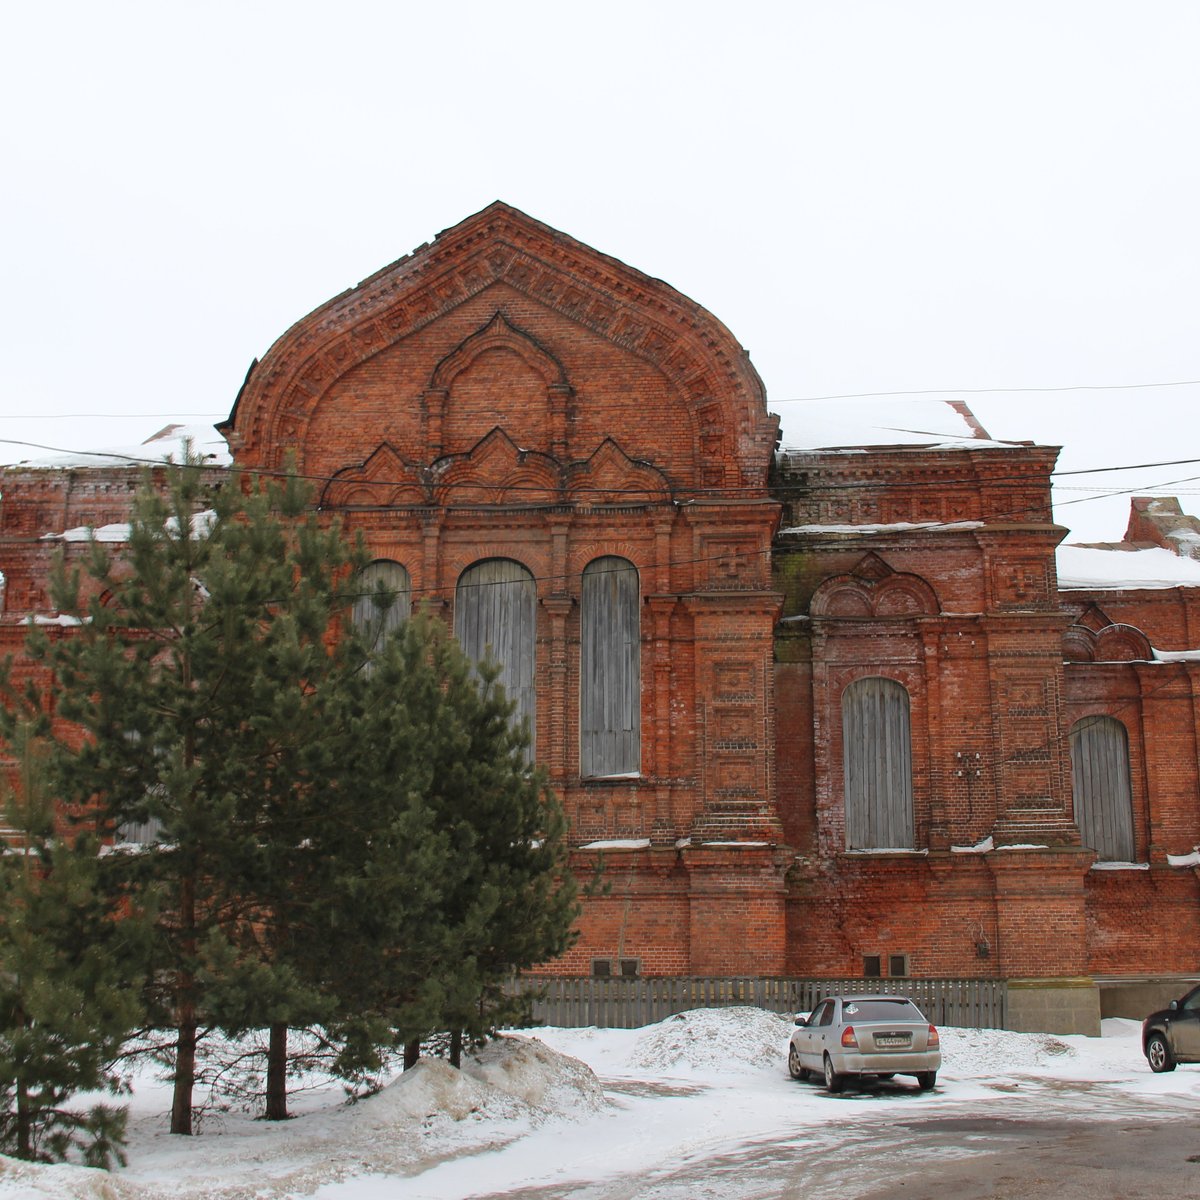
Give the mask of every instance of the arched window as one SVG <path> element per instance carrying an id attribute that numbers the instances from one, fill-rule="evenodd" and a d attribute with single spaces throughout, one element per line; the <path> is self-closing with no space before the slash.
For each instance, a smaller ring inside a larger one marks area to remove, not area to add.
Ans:
<path id="1" fill-rule="evenodd" d="M 409 573 L 403 565 L 390 560 L 376 560 L 365 566 L 356 578 L 354 587 L 355 597 L 352 612 L 352 622 L 367 638 L 371 650 L 377 650 L 383 645 L 389 634 L 409 617 L 411 606 L 411 585 Z"/>
<path id="2" fill-rule="evenodd" d="M 1093 715 L 1077 721 L 1070 734 L 1074 810 L 1083 845 L 1094 850 L 1102 861 L 1134 862 L 1135 849 L 1127 731 L 1121 722 L 1109 716 Z"/>
<path id="3" fill-rule="evenodd" d="M 508 698 L 516 701 L 515 719 L 528 721 L 531 758 L 534 744 L 536 708 L 535 677 L 535 619 L 536 589 L 532 574 L 522 564 L 506 559 L 489 559 L 475 564 L 463 572 L 457 585 L 455 605 L 455 633 L 464 651 L 472 661 L 492 660 L 501 667 L 499 679 Z"/>
<path id="4" fill-rule="evenodd" d="M 903 686 L 892 680 L 874 677 L 857 680 L 843 692 L 842 706 L 846 828 L 847 847 L 853 849 L 915 848 L 912 784 L 909 695 Z"/>
<path id="5" fill-rule="evenodd" d="M 581 605 L 580 720 L 580 770 L 583 777 L 605 777 L 640 773 L 640 592 L 638 571 L 624 558 L 609 556 L 593 560 L 583 571 Z"/>

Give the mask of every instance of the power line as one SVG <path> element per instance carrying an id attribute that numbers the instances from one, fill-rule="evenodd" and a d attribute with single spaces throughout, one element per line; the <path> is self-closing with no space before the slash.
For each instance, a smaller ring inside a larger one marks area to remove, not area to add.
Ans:
<path id="1" fill-rule="evenodd" d="M 990 488 L 1001 486 L 1026 489 L 1032 485 L 1027 475 L 1012 475 L 980 479 L 945 480 L 851 481 L 831 483 L 791 483 L 780 481 L 765 487 L 758 485 L 740 485 L 687 488 L 688 496 L 702 497 L 707 495 L 725 497 L 741 493 L 755 495 L 823 492 L 845 490 L 914 490 L 933 487 L 943 490 L 956 483 L 967 484 L 983 483 Z M 421 479 L 343 479 L 340 472 L 334 475 L 288 471 L 282 468 L 245 469 L 247 474 L 273 478 L 293 477 L 309 483 L 326 485 L 340 481 L 358 488 L 387 488 L 425 486 Z M 0 444 L 18 445 L 63 454 L 77 454 L 81 457 L 115 459 L 114 465 L 165 467 L 168 460 L 106 451 L 74 451 L 47 444 L 0 438 Z M 435 491 L 467 490 L 546 493 L 556 490 L 553 485 L 460 480 L 432 484 Z M 1200 457 L 1051 472 L 1048 476 L 1051 480 L 1083 475 L 1133 470 L 1145 470 L 1200 463 Z M 641 497 L 644 501 L 669 500 L 671 496 L 646 488 L 596 488 L 580 487 L 571 489 L 573 494 L 596 494 Z M 202 469 L 222 469 L 217 463 L 195 464 Z M 1119 490 L 1113 494 L 1140 490 L 1136 488 Z M 1172 486 L 1168 484 L 1148 484 L 1144 487 Z M 62 464 L 61 470 L 73 469 L 70 464 Z M 20 468 L 22 464 L 14 463 L 9 468 Z"/>
<path id="2" fill-rule="evenodd" d="M 965 394 L 975 395 L 994 394 L 1017 394 L 1144 390 L 1198 386 L 1200 379 L 1189 379 L 1113 384 L 1088 384 L 1045 386 L 999 387 L 974 387 L 905 389 L 778 398 L 768 401 L 768 408 L 771 403 L 804 403 L 846 399 Z M 160 419 L 170 421 L 178 417 L 199 418 L 215 417 L 223 419 L 229 415 L 226 411 L 161 414 L 113 413 L 62 413 L 36 414 L 39 420 L 102 418 L 107 419 Z M 28 414 L 0 414 L 0 419 L 29 419 Z"/>
<path id="3" fill-rule="evenodd" d="M 802 403 L 845 399 L 932 395 L 981 394 L 1059 393 L 1064 392 L 1133 390 L 1182 387 L 1200 385 L 1200 379 L 1100 385 L 1074 385 L 1043 387 L 951 388 L 902 390 L 856 393 L 835 394 L 777 399 L 769 403 Z"/>

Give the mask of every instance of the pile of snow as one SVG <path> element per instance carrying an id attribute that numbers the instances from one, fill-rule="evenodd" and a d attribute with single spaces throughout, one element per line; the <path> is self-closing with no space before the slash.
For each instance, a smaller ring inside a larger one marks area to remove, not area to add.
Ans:
<path id="1" fill-rule="evenodd" d="M 642 1030 L 628 1061 L 630 1068 L 666 1075 L 715 1071 L 734 1073 L 778 1068 L 792 1028 L 791 1022 L 765 1010 L 749 1007 L 733 1007 L 721 1009 L 700 1009 L 683 1012 Z"/>
<path id="2" fill-rule="evenodd" d="M 526 1109 L 533 1118 L 560 1115 L 576 1118 L 600 1112 L 609 1105 L 600 1082 L 590 1067 L 577 1059 L 553 1050 L 539 1039 L 509 1035 L 484 1047 L 479 1053 L 463 1063 L 462 1073 L 479 1081 L 482 1086 L 510 1097 Z"/>

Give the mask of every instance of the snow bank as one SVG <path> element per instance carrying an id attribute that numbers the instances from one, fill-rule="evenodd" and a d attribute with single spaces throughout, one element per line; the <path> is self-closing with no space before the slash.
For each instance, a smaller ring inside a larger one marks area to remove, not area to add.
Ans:
<path id="1" fill-rule="evenodd" d="M 537 1114 L 579 1117 L 600 1112 L 609 1105 L 595 1072 L 581 1061 L 553 1050 L 538 1039 L 511 1035 L 486 1046 L 469 1061 L 464 1061 L 462 1073 L 476 1079 L 484 1086 L 514 1099 Z"/>
<path id="2" fill-rule="evenodd" d="M 628 1060 L 629 1067 L 666 1074 L 719 1071 L 723 1073 L 757 1071 L 765 1067 L 778 1070 L 792 1027 L 791 1021 L 761 1009 L 749 1007 L 732 1007 L 723 1009 L 699 1009 L 680 1013 L 658 1024 L 642 1029 Z"/>
<path id="3" fill-rule="evenodd" d="M 52 1166 L 23 1162 L 0 1155 L 0 1200 L 40 1200 L 44 1197 L 59 1200 L 115 1200 L 121 1193 L 114 1189 L 110 1176 L 104 1171 L 61 1164 Z"/>

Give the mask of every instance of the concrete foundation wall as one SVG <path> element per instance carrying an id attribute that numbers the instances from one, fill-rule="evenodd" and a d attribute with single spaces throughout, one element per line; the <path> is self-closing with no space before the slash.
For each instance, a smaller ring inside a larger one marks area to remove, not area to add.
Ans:
<path id="1" fill-rule="evenodd" d="M 1054 1034 L 1081 1034 L 1099 1037 L 1101 1016 L 1099 988 L 1090 977 L 1010 980 L 1008 984 L 1007 1029 L 1019 1032 L 1042 1032 Z"/>
<path id="2" fill-rule="evenodd" d="M 1172 1000 L 1178 999 L 1200 982 L 1200 978 L 1193 976 L 1176 976 L 1163 978 L 1113 982 L 1101 982 L 1099 986 L 1100 1018 L 1117 1017 L 1140 1020 L 1155 1011 L 1166 1008 Z"/>

